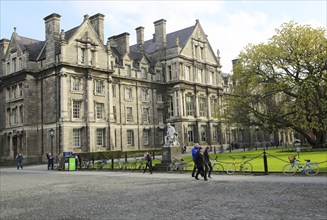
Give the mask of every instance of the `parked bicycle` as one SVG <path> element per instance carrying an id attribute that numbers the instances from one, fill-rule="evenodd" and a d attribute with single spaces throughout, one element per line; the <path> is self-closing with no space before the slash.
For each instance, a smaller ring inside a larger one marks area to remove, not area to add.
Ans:
<path id="1" fill-rule="evenodd" d="M 95 162 L 96 166 L 96 169 L 99 170 L 107 170 L 111 169 L 110 162 L 109 164 L 108 160 L 105 159 Z"/>
<path id="2" fill-rule="evenodd" d="M 242 156 L 242 162 L 235 162 L 235 158 L 231 156 L 228 156 L 233 159 L 233 162 L 229 162 L 226 168 L 226 173 L 230 175 L 234 174 L 238 167 L 239 172 L 241 172 L 243 174 L 250 174 L 252 172 L 253 168 L 252 164 L 244 159 L 246 159 L 246 156 Z"/>
<path id="3" fill-rule="evenodd" d="M 301 173 L 304 173 L 309 176 L 313 176 L 319 173 L 320 168 L 316 162 L 312 162 L 308 159 L 305 159 L 306 163 L 303 166 L 299 164 L 300 160 L 297 160 L 295 156 L 291 157 L 289 157 L 290 163 L 285 165 L 283 168 L 283 173 L 286 175 L 294 175 L 296 172 L 301 171 Z"/>
<path id="4" fill-rule="evenodd" d="M 186 170 L 187 170 L 188 167 L 192 167 L 192 164 L 189 163 L 184 161 L 183 159 L 179 160 L 175 158 L 174 158 L 171 169 L 169 170 L 172 171 L 178 171 L 182 173 Z"/>
<path id="5" fill-rule="evenodd" d="M 224 170 L 224 166 L 219 162 L 218 161 L 218 156 L 216 156 L 214 160 L 213 160 L 211 164 L 212 164 L 212 170 L 213 170 L 215 174 L 223 174 Z"/>
<path id="6" fill-rule="evenodd" d="M 84 169 L 92 170 L 94 168 L 94 164 L 93 164 L 92 160 L 89 160 L 85 158 L 83 158 L 81 164 L 81 168 Z"/>

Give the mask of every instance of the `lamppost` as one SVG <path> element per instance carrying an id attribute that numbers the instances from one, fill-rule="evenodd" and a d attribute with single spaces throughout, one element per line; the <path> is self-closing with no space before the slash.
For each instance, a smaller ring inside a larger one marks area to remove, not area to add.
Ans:
<path id="1" fill-rule="evenodd" d="M 51 143 L 51 153 L 53 156 L 53 139 L 54 135 L 54 131 L 51 127 L 50 131 Z"/>

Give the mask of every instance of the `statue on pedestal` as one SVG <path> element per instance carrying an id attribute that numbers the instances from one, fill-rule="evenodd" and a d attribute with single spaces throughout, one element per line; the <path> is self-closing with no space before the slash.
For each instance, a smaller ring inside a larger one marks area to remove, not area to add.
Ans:
<path id="1" fill-rule="evenodd" d="M 169 123 L 167 123 L 166 127 L 167 129 L 165 130 L 167 130 L 165 138 L 165 143 L 164 147 L 171 147 L 172 144 L 178 144 L 176 138 L 177 134 L 174 127 Z"/>

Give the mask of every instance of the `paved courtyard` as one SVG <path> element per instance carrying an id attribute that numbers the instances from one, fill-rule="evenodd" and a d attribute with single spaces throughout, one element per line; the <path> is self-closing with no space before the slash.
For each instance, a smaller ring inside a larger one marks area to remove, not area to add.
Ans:
<path id="1" fill-rule="evenodd" d="M 202 180 L 198 181 L 190 177 L 190 173 L 179 174 L 175 173 L 156 173 L 152 174 L 112 172 L 76 171 L 69 172 L 59 171 L 46 171 L 46 165 L 25 166 L 23 171 L 12 168 L 0 168 L 1 178 L 0 219 L 81 219 L 217 219 L 327 219 L 327 176 L 314 177 L 300 176 L 289 177 L 276 175 L 260 176 L 241 176 L 215 175 L 206 182 Z"/>

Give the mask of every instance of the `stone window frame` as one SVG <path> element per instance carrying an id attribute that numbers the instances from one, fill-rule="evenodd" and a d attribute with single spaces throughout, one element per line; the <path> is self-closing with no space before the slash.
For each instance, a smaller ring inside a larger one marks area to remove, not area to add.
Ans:
<path id="1" fill-rule="evenodd" d="M 130 64 L 125 64 L 124 67 L 124 75 L 130 77 L 132 76 L 132 65 Z"/>
<path id="2" fill-rule="evenodd" d="M 126 132 L 126 142 L 127 146 L 133 147 L 134 145 L 134 130 L 132 129 L 127 129 Z"/>
<path id="3" fill-rule="evenodd" d="M 128 86 L 124 87 L 124 100 L 127 101 L 132 101 L 133 99 L 133 88 Z"/>
<path id="4" fill-rule="evenodd" d="M 128 106 L 129 107 L 125 107 L 126 115 L 126 123 L 132 123 L 133 121 L 133 108 Z"/>
<path id="5" fill-rule="evenodd" d="M 158 123 L 160 124 L 164 123 L 163 111 L 164 113 L 163 109 L 159 109 L 157 110 L 158 118 Z"/>
<path id="6" fill-rule="evenodd" d="M 97 120 L 101 120 L 105 119 L 105 107 L 104 103 L 99 102 L 95 102 L 95 117 Z"/>
<path id="7" fill-rule="evenodd" d="M 97 128 L 96 131 L 96 146 L 99 147 L 104 147 L 105 145 L 105 128 Z"/>
<path id="8" fill-rule="evenodd" d="M 142 110 L 142 122 L 145 124 L 149 124 L 150 122 L 150 108 L 148 107 L 143 107 Z"/>
<path id="9" fill-rule="evenodd" d="M 146 79 L 148 78 L 148 71 L 146 67 L 142 67 L 140 68 L 141 74 L 141 78 Z"/>
<path id="10" fill-rule="evenodd" d="M 145 146 L 149 145 L 150 130 L 148 129 L 143 129 L 143 145 Z"/>
<path id="11" fill-rule="evenodd" d="M 80 148 L 81 146 L 81 141 L 82 143 L 81 136 L 81 132 L 82 134 L 81 130 L 83 129 L 79 128 L 73 128 L 72 131 L 73 129 L 72 134 L 72 143 L 73 147 L 75 147 Z"/>
<path id="12" fill-rule="evenodd" d="M 187 128 L 187 134 L 188 142 L 190 143 L 194 143 L 195 137 L 195 132 L 194 125 L 188 125 Z"/>
<path id="13" fill-rule="evenodd" d="M 73 76 L 71 76 L 71 92 L 76 93 L 82 93 L 83 91 L 83 77 Z M 78 80 L 79 81 L 77 84 L 75 80 Z M 77 85 L 79 86 L 76 86 Z"/>
<path id="14" fill-rule="evenodd" d="M 83 117 L 80 116 L 82 116 L 82 112 L 81 112 L 83 105 L 83 100 L 79 99 L 72 99 L 72 109 L 71 107 L 72 114 L 71 116 L 72 120 L 79 120 Z M 79 103 L 79 106 L 79 108 L 75 108 L 77 107 L 78 107 L 78 106 L 75 106 L 73 105 Z M 78 117 L 75 117 L 76 114 L 78 114 Z"/>
<path id="15" fill-rule="evenodd" d="M 142 98 L 142 102 L 149 102 L 150 100 L 150 89 L 146 88 L 144 88 L 141 90 Z"/>
<path id="16" fill-rule="evenodd" d="M 200 138 L 201 142 L 206 142 L 207 140 L 207 132 L 208 128 L 207 130 L 207 125 L 201 125 L 200 128 Z"/>
<path id="17" fill-rule="evenodd" d="M 199 101 L 199 116 L 202 117 L 206 117 L 207 115 L 207 100 L 205 96 L 203 95 L 201 95 L 198 97 Z"/>
<path id="18" fill-rule="evenodd" d="M 163 129 L 159 129 L 158 132 L 158 138 L 159 144 L 164 144 L 164 130 Z"/>
<path id="19" fill-rule="evenodd" d="M 105 94 L 105 80 L 99 79 L 94 79 L 94 93 L 95 95 L 99 95 L 104 96 Z"/>
<path id="20" fill-rule="evenodd" d="M 193 116 L 194 118 L 195 112 L 195 103 L 194 105 L 195 100 L 195 96 L 193 94 L 189 94 L 189 93 L 185 95 L 185 104 L 186 116 Z M 189 99 L 191 100 L 188 100 Z"/>

